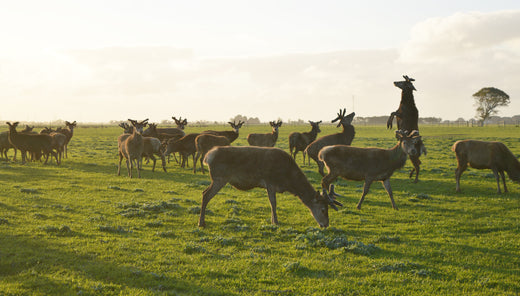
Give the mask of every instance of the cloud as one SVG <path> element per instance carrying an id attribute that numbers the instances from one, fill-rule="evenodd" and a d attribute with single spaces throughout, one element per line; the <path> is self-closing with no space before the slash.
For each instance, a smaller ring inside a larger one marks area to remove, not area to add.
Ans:
<path id="1" fill-rule="evenodd" d="M 519 42 L 520 38 L 520 10 L 512 10 L 487 13 L 476 12 L 466 13 L 458 13 L 448 17 L 438 18 L 432 18 L 422 22 L 413 27 L 411 33 L 411 39 L 403 46 L 401 58 L 402 62 L 434 62 L 458 58 L 477 58 L 490 50 L 507 54 L 520 52 Z"/>

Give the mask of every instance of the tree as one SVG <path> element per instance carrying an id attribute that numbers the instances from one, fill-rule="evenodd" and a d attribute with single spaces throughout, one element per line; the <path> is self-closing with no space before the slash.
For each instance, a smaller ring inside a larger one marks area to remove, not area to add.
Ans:
<path id="1" fill-rule="evenodd" d="M 483 88 L 473 95 L 475 102 L 476 109 L 477 113 L 477 117 L 481 122 L 483 126 L 484 121 L 494 114 L 497 114 L 498 112 L 496 108 L 504 106 L 508 106 L 510 102 L 510 98 L 508 94 L 501 90 L 493 87 L 487 87 Z"/>

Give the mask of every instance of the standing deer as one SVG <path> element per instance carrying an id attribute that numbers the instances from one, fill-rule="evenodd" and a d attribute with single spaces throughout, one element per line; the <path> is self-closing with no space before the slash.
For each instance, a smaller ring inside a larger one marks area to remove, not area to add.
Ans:
<path id="1" fill-rule="evenodd" d="M 381 181 L 390 198 L 393 208 L 397 210 L 389 180 L 395 170 L 402 168 L 406 161 L 408 155 L 414 156 L 418 154 L 416 147 L 417 142 L 421 141 L 418 131 L 409 132 L 397 130 L 395 135 L 399 141 L 397 145 L 390 149 L 370 148 L 361 148 L 344 145 L 336 145 L 324 147 L 319 153 L 319 159 L 325 163 L 328 173 L 322 180 L 322 188 L 329 189 L 330 184 L 339 176 L 349 180 L 360 181 L 364 180 L 364 188 L 362 196 L 357 205 L 357 209 L 360 209 L 363 201 L 368 192 L 373 181 Z M 329 193 L 332 196 L 336 195 L 332 186 Z"/>
<path id="2" fill-rule="evenodd" d="M 65 121 L 66 127 L 64 128 L 58 128 L 57 131 L 58 132 L 63 134 L 67 137 L 66 142 L 64 146 L 64 150 L 65 158 L 69 157 L 68 156 L 68 144 L 70 141 L 73 135 L 74 128 L 77 126 L 76 121 L 75 121 L 71 123 L 67 121 Z"/>
<path id="3" fill-rule="evenodd" d="M 398 81 L 394 82 L 394 85 L 402 90 L 401 95 L 401 99 L 399 107 L 397 111 L 391 113 L 387 121 L 387 128 L 391 129 L 394 117 L 395 115 L 398 130 L 410 131 L 419 130 L 418 125 L 418 110 L 415 104 L 413 93 L 416 89 L 412 83 L 412 82 L 416 80 L 405 75 L 403 75 L 404 81 Z M 427 154 L 426 148 L 421 140 L 417 144 L 418 154 L 414 156 L 409 156 L 414 168 L 410 172 L 409 176 L 411 179 L 415 171 L 415 176 L 414 183 L 417 183 L 420 170 L 420 166 L 421 162 L 419 158 L 422 153 Z"/>
<path id="4" fill-rule="evenodd" d="M 215 131 L 211 130 L 205 131 L 201 134 L 211 134 L 217 136 L 223 136 L 227 138 L 228 138 L 229 142 L 231 143 L 237 139 L 239 135 L 239 130 L 245 122 L 243 122 L 239 120 L 239 122 L 237 125 L 236 121 L 232 122 L 228 122 L 232 128 L 234 130 L 230 131 Z"/>
<path id="5" fill-rule="evenodd" d="M 272 128 L 272 133 L 263 134 L 257 133 L 253 133 L 248 135 L 247 140 L 250 146 L 269 147 L 274 147 L 278 138 L 279 127 L 281 127 L 282 123 L 280 120 L 276 122 L 272 121 L 271 120 L 270 125 Z"/>
<path id="6" fill-rule="evenodd" d="M 135 160 L 139 179 L 141 177 L 140 170 L 142 166 L 142 156 L 144 148 L 144 143 L 143 139 L 142 134 L 144 128 L 147 124 L 148 118 L 140 122 L 131 119 L 127 119 L 132 123 L 133 127 L 132 134 L 123 134 L 118 137 L 119 162 L 118 166 L 118 170 L 117 174 L 120 175 L 121 165 L 122 159 L 125 158 L 129 177 L 132 178 L 133 163 Z"/>
<path id="7" fill-rule="evenodd" d="M 504 192 L 508 193 L 504 171 L 507 172 L 508 176 L 515 182 L 520 182 L 520 163 L 511 151 L 502 142 L 492 142 L 472 140 L 461 140 L 453 144 L 452 149 L 456 154 L 458 165 L 455 173 L 456 181 L 456 192 L 460 192 L 460 178 L 462 174 L 467 168 L 468 164 L 472 167 L 478 169 L 491 169 L 495 177 L 497 184 L 497 193 L 501 194 L 500 183 L 500 176 L 503 180 Z"/>
<path id="8" fill-rule="evenodd" d="M 317 122 L 309 121 L 311 125 L 311 131 L 302 133 L 298 132 L 294 132 L 289 135 L 289 145 L 290 155 L 296 160 L 296 154 L 300 151 L 302 151 L 303 157 L 303 164 L 305 164 L 305 157 L 306 155 L 305 150 L 308 145 L 316 139 L 318 133 L 321 132 L 319 125 L 322 121 Z M 294 153 L 292 152 L 294 148 Z"/>
<path id="9" fill-rule="evenodd" d="M 31 134 L 17 133 L 16 128 L 20 122 L 16 122 L 12 124 L 9 122 L 5 122 L 9 126 L 9 130 L 8 137 L 9 141 L 16 149 L 20 150 L 22 157 L 22 164 L 26 164 L 26 156 L 28 151 L 33 155 L 41 155 L 42 151 L 46 157 L 45 164 L 48 162 L 49 154 L 53 155 L 56 159 L 56 161 L 59 165 L 57 154 L 53 151 L 52 144 L 52 140 L 50 136 L 45 134 Z"/>
<path id="10" fill-rule="evenodd" d="M 332 134 L 321 137 L 308 145 L 304 152 L 312 159 L 317 163 L 320 175 L 324 176 L 325 174 L 323 170 L 324 166 L 323 162 L 319 160 L 318 155 L 319 152 L 323 147 L 333 145 L 350 145 L 352 142 L 355 135 L 355 129 L 351 124 L 355 115 L 354 111 L 345 117 L 346 111 L 345 107 L 342 111 L 341 108 L 335 119 L 331 121 L 333 123 L 339 120 L 337 127 L 341 125 L 343 129 L 341 133 Z"/>
<path id="11" fill-rule="evenodd" d="M 184 130 L 185 127 L 188 123 L 186 117 L 183 121 L 182 117 L 179 117 L 179 119 L 176 119 L 176 117 L 172 117 L 172 118 L 175 122 L 177 126 L 177 128 L 182 129 L 180 130 Z"/>
<path id="12" fill-rule="evenodd" d="M 298 197 L 304 205 L 308 207 L 312 215 L 321 227 L 327 227 L 329 223 L 328 210 L 329 205 L 337 210 L 336 205 L 343 206 L 338 202 L 331 199 L 324 190 L 322 194 L 313 188 L 301 170 L 289 154 L 279 148 L 218 146 L 207 152 L 203 162 L 208 165 L 212 182 L 203 192 L 199 223 L 200 228 L 205 226 L 205 210 L 210 200 L 228 183 L 240 190 L 249 190 L 257 187 L 266 188 L 271 206 L 271 220 L 272 224 L 278 224 L 276 209 L 276 192 L 289 192 Z"/>

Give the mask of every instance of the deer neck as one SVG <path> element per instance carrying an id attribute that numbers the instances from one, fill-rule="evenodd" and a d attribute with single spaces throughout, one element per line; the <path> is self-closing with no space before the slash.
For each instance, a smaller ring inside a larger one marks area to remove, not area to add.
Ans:
<path id="1" fill-rule="evenodd" d="M 403 144 L 401 140 L 400 140 L 397 145 L 392 148 L 387 151 L 389 151 L 390 161 L 392 165 L 399 168 L 403 166 L 404 166 L 405 163 L 407 158 L 407 154 L 405 152 L 402 146 Z"/>

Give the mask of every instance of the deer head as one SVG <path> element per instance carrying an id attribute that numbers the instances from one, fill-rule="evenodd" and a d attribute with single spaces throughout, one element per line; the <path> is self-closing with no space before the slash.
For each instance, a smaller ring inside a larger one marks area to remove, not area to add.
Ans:
<path id="1" fill-rule="evenodd" d="M 239 130 L 245 122 L 243 122 L 239 120 L 239 122 L 240 123 L 236 124 L 236 121 L 232 122 L 228 122 L 235 132 L 238 134 Z"/>
<path id="2" fill-rule="evenodd" d="M 179 117 L 179 119 L 176 119 L 176 117 L 172 117 L 172 118 L 175 122 L 178 128 L 183 130 L 188 123 L 186 117 L 183 121 L 182 117 Z"/>
<path id="3" fill-rule="evenodd" d="M 346 112 L 346 108 L 345 107 L 342 111 L 341 108 L 335 119 L 330 122 L 333 123 L 339 120 L 339 122 L 337 126 L 338 127 L 341 125 L 345 126 L 351 124 L 355 115 L 355 112 L 350 113 L 349 115 L 345 116 Z"/>
<path id="4" fill-rule="evenodd" d="M 138 134 L 142 134 L 144 127 L 146 127 L 148 119 L 146 119 L 140 122 L 135 121 L 137 120 L 128 119 L 132 124 L 135 130 Z"/>
<path id="5" fill-rule="evenodd" d="M 282 121 L 278 120 L 277 122 L 271 121 L 270 124 L 273 130 L 273 132 L 277 133 L 278 132 L 278 128 L 281 127 L 282 123 Z"/>
<path id="6" fill-rule="evenodd" d="M 412 78 L 410 78 L 406 75 L 403 75 L 403 79 L 404 77 L 405 81 L 398 81 L 394 82 L 394 85 L 404 91 L 407 90 L 416 91 L 416 90 L 413 84 L 411 83 L 416 80 Z"/>
<path id="7" fill-rule="evenodd" d="M 319 124 L 323 122 L 321 120 L 318 122 L 314 122 L 309 120 L 308 122 L 311 124 L 312 129 L 317 131 L 318 133 L 321 132 L 320 127 L 319 129 Z"/>
<path id="8" fill-rule="evenodd" d="M 409 133 L 407 131 L 399 130 L 397 131 L 396 132 L 396 137 L 399 141 L 399 143 L 404 152 L 409 155 L 414 156 L 418 155 L 420 153 L 417 149 L 417 144 L 421 144 L 421 136 L 419 135 L 419 131 L 415 130 Z"/>

